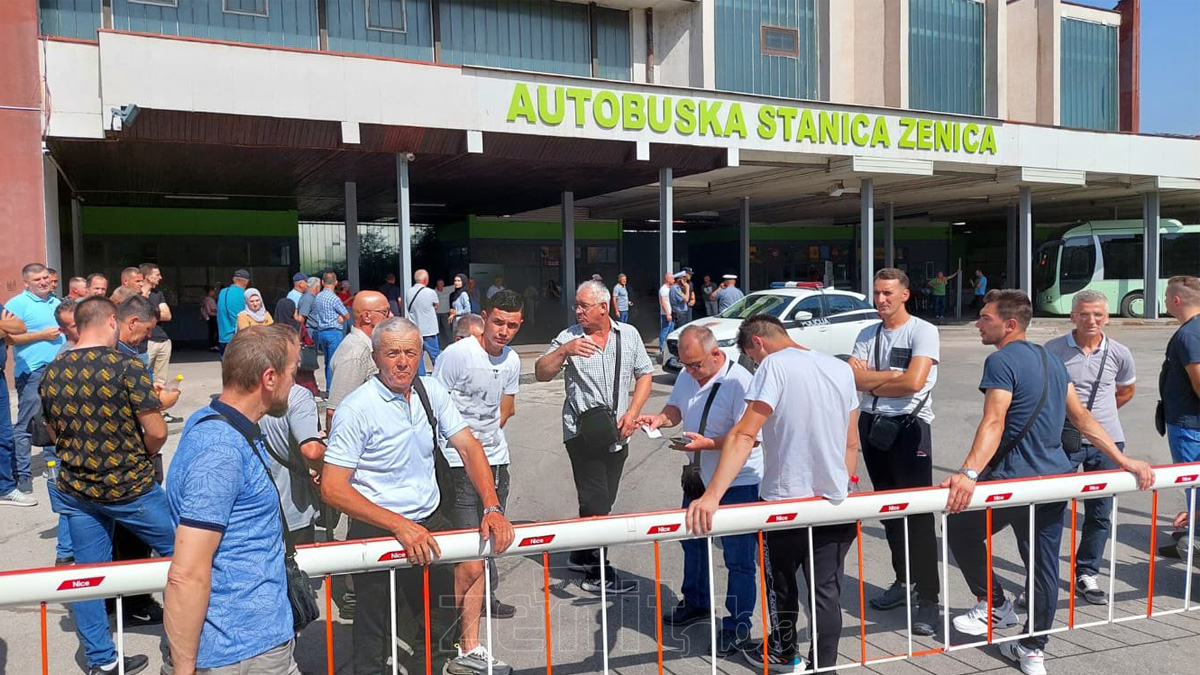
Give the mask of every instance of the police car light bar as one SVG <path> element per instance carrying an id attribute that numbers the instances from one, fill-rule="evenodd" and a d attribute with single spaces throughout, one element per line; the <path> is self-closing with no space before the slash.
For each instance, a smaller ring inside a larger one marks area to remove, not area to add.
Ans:
<path id="1" fill-rule="evenodd" d="M 821 282 L 807 281 L 789 281 L 785 282 L 772 282 L 770 285 L 771 288 L 804 288 L 819 289 L 824 288 L 824 284 Z"/>

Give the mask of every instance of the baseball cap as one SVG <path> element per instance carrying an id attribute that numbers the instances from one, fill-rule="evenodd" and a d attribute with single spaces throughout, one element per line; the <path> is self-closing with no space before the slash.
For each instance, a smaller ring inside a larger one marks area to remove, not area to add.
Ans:
<path id="1" fill-rule="evenodd" d="M 233 273 L 233 278 L 250 279 L 250 272 L 243 268 L 239 268 Z"/>
<path id="2" fill-rule="evenodd" d="M 293 283 L 297 283 L 303 281 L 305 281 L 309 278 L 305 274 L 301 272 L 297 272 L 297 273 L 293 275 L 292 279 Z"/>

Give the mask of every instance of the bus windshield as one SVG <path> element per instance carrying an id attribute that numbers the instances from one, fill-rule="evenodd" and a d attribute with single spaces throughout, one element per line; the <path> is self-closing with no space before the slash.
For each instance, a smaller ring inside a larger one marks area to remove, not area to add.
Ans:
<path id="1" fill-rule="evenodd" d="M 766 293 L 757 293 L 745 297 L 728 308 L 720 314 L 721 318 L 734 319 L 743 319 L 753 315 L 762 314 L 767 314 L 778 318 L 791 303 L 795 296 L 770 294 Z"/>
<path id="2" fill-rule="evenodd" d="M 1037 262 L 1037 266 L 1035 270 L 1035 284 L 1038 289 L 1045 290 L 1052 288 L 1057 280 L 1058 259 L 1062 244 L 1061 239 L 1044 244 L 1039 248 Z"/>

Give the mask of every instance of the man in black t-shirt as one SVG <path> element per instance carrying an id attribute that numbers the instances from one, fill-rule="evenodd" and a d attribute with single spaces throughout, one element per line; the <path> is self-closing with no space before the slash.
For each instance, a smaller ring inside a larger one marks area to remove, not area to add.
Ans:
<path id="1" fill-rule="evenodd" d="M 167 382 L 167 370 L 172 352 L 172 342 L 163 328 L 163 323 L 170 321 L 172 317 L 170 308 L 160 288 L 162 281 L 161 269 L 154 263 L 144 263 L 139 268 L 143 276 L 142 295 L 147 298 L 157 314 L 157 319 L 146 346 L 149 362 L 150 376 L 156 385 L 164 386 Z M 171 423 L 178 423 L 184 420 L 164 411 L 164 421 Z"/>
<path id="2" fill-rule="evenodd" d="M 1159 378 L 1159 391 L 1164 417 L 1166 435 L 1173 463 L 1200 462 L 1200 385 L 1200 319 L 1200 279 L 1190 276 L 1175 276 L 1168 281 L 1164 296 L 1166 311 L 1181 324 L 1168 343 L 1165 358 Z M 1186 551 L 1186 531 L 1191 519 L 1185 510 L 1176 517 L 1175 524 L 1180 530 L 1175 534 L 1182 546 L 1173 543 L 1159 548 L 1159 554 L 1172 558 L 1182 558 L 1181 547 Z"/>

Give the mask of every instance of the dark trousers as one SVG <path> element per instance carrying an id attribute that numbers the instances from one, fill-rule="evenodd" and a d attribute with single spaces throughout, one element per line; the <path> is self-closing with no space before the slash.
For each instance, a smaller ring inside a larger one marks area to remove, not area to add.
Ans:
<path id="1" fill-rule="evenodd" d="M 1111 526 L 1112 497 L 1102 497 L 1083 500 L 1084 515 L 1081 534 L 1078 543 L 1076 558 L 1076 575 L 1098 575 L 1110 534 Z M 1083 466 L 1084 472 L 1112 470 L 1120 467 L 1098 449 L 1085 442 L 1077 452 L 1067 454 L 1074 470 Z M 1124 442 L 1116 442 L 1117 447 L 1124 450 Z"/>
<path id="2" fill-rule="evenodd" d="M 807 660 L 811 665 L 815 650 L 817 667 L 825 668 L 836 664 L 842 621 L 840 601 L 845 558 L 856 535 L 853 523 L 812 528 L 813 539 L 811 567 L 807 529 L 768 531 L 765 535 L 765 578 L 767 582 L 767 601 L 771 630 L 769 638 L 769 647 L 789 660 L 799 653 L 797 626 L 801 603 L 808 606 L 811 600 L 797 582 L 797 571 L 802 570 L 809 588 L 816 588 L 816 610 L 812 622 L 815 633 L 815 644 L 809 647 Z"/>
<path id="3" fill-rule="evenodd" d="M 587 444 L 581 436 L 567 440 L 565 444 L 571 464 L 574 481 L 578 496 L 580 517 L 602 516 L 609 514 L 616 499 L 623 467 L 628 456 L 628 445 L 624 446 L 619 452 L 610 452 L 608 448 L 600 448 Z M 589 568 L 588 576 L 599 578 L 599 549 L 572 551 L 571 561 Z"/>
<path id="4" fill-rule="evenodd" d="M 930 425 L 921 419 L 905 427 L 891 450 L 876 447 L 869 442 L 870 430 L 876 415 L 864 412 L 859 418 L 859 433 L 862 450 L 869 477 L 876 491 L 933 486 Z M 933 514 L 909 515 L 909 548 L 911 559 L 909 571 L 922 601 L 937 604 L 939 595 L 939 580 L 937 542 Z M 904 530 L 903 518 L 882 520 L 891 554 L 891 562 L 897 580 L 903 582 L 906 578 Z"/>
<path id="5" fill-rule="evenodd" d="M 388 572 L 373 572 L 352 575 L 357 601 L 357 605 L 352 634 L 354 672 L 358 675 L 390 675 L 391 631 Z M 397 647 L 398 666 L 409 673 L 425 673 L 425 641 L 424 568 L 415 567 L 396 569 L 396 636 L 411 649 L 411 653 L 402 646 Z M 448 659 L 456 655 L 454 647 L 458 634 L 452 565 L 435 564 L 429 567 L 432 672 L 440 674 Z M 391 533 L 356 520 L 351 522 L 347 540 L 392 537 Z M 447 529 L 443 520 L 436 514 L 421 524 L 432 532 Z"/>
<path id="6" fill-rule="evenodd" d="M 1065 502 L 1036 505 L 1034 520 L 1034 545 L 1035 569 L 1032 618 L 1035 632 L 1051 629 L 1054 620 L 1059 588 L 1059 554 L 1063 528 L 1062 519 L 1066 506 Z M 971 592 L 980 600 L 987 597 L 987 580 L 986 511 L 980 510 L 950 515 L 948 519 L 948 536 L 949 547 L 960 568 Z M 1029 521 L 1027 506 L 992 510 L 992 535 L 1011 525 L 1017 540 L 1018 550 L 1027 571 L 1029 567 L 1028 526 Z M 992 597 L 995 607 L 1004 603 L 1004 592 L 998 575 L 992 574 Z M 1021 644 L 1027 648 L 1043 649 L 1048 641 L 1047 635 L 1021 639 Z M 1022 630 L 1028 631 L 1028 622 Z"/>
<path id="7" fill-rule="evenodd" d="M 217 347 L 218 343 L 218 326 L 216 317 L 214 316 L 206 320 L 209 349 Z"/>

